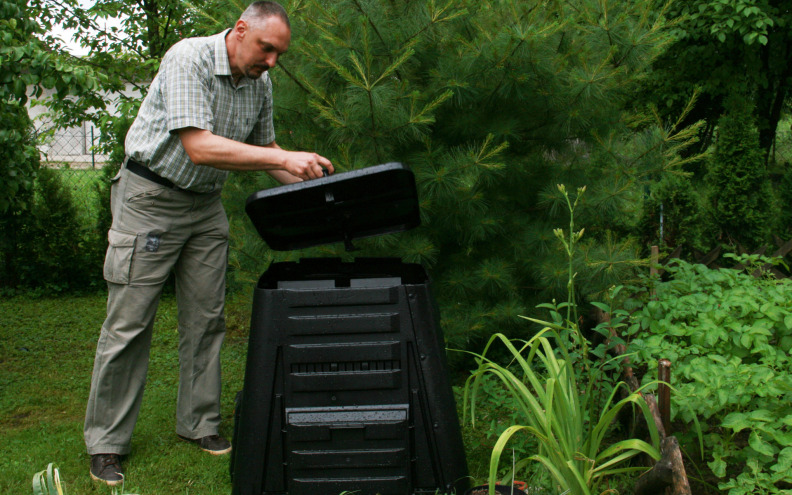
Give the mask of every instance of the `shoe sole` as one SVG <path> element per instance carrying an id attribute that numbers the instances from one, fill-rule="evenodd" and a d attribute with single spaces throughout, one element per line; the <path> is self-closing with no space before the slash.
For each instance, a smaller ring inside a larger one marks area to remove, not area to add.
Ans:
<path id="1" fill-rule="evenodd" d="M 90 475 L 93 481 L 104 483 L 109 486 L 117 486 L 121 484 L 122 484 L 123 480 L 124 479 L 112 481 L 114 480 L 106 480 L 96 477 L 91 471 Z"/>
<path id="2" fill-rule="evenodd" d="M 205 449 L 199 446 L 199 447 L 202 451 L 207 452 L 213 455 L 224 455 L 229 453 L 232 451 L 232 447 L 222 450 L 211 450 Z"/>
<path id="3" fill-rule="evenodd" d="M 223 450 L 212 450 L 206 449 L 202 447 L 198 444 L 197 440 L 192 439 L 179 435 L 176 436 L 183 441 L 197 445 L 199 449 L 205 452 L 209 453 L 213 455 L 223 455 L 227 454 L 231 452 L 233 448 L 233 446 Z"/>

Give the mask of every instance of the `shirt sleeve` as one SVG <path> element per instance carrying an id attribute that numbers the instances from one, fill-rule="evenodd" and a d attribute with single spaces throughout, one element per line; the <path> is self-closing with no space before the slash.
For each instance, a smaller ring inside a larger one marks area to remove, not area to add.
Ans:
<path id="1" fill-rule="evenodd" d="M 164 61 L 160 68 L 160 73 L 163 78 L 162 92 L 167 116 L 166 126 L 168 131 L 172 133 L 177 130 L 188 127 L 194 127 L 211 131 L 214 131 L 214 116 L 211 106 L 213 95 L 210 87 L 212 83 L 211 78 L 205 76 L 193 62 L 177 56 Z"/>
<path id="2" fill-rule="evenodd" d="M 262 146 L 267 145 L 275 141 L 275 133 L 273 119 L 273 108 L 272 85 L 268 76 L 264 80 L 265 86 L 264 90 L 265 94 L 264 100 L 256 122 L 250 134 L 246 140 L 247 143 Z"/>

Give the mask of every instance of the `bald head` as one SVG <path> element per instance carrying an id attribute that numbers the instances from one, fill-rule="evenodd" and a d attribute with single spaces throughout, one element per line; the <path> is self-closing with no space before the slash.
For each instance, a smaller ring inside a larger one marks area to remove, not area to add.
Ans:
<path id="1" fill-rule="evenodd" d="M 263 28 L 269 18 L 274 17 L 278 18 L 290 29 L 290 24 L 287 13 L 283 7 L 279 4 L 271 1 L 257 1 L 250 4 L 241 15 L 239 19 L 246 22 L 252 29 L 259 29 Z"/>

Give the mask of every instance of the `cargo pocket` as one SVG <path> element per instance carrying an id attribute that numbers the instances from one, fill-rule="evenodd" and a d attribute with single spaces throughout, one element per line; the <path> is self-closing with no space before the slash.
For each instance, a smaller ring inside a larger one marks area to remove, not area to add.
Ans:
<path id="1" fill-rule="evenodd" d="M 118 284 L 129 284 L 131 268 L 136 244 L 137 236 L 133 234 L 126 233 L 110 229 L 108 233 L 109 246 L 107 252 L 104 267 L 104 277 L 106 281 Z"/>

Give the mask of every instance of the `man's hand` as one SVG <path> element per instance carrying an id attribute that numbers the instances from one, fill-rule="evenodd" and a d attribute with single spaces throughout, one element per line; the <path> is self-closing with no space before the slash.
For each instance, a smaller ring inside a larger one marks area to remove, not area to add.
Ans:
<path id="1" fill-rule="evenodd" d="M 332 174 L 334 169 L 329 159 L 315 153 L 309 152 L 288 151 L 284 165 L 284 170 L 297 177 L 303 180 L 308 180 L 323 177 L 323 169 L 327 170 L 328 174 Z"/>

